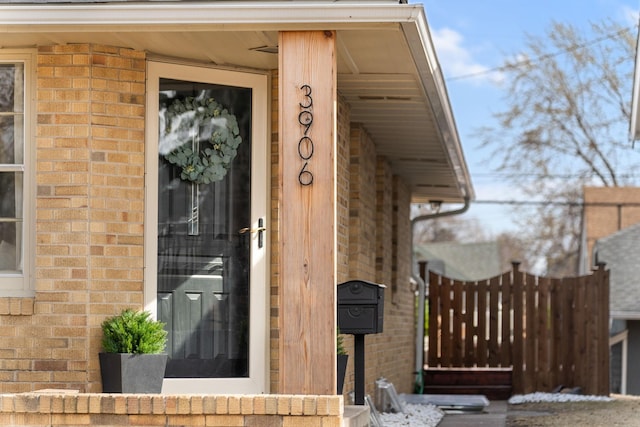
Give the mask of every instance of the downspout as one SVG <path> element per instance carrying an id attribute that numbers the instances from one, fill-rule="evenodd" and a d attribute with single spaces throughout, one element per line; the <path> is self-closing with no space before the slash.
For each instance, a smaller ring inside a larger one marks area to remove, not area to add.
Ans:
<path id="1" fill-rule="evenodd" d="M 449 216 L 457 215 L 465 213 L 469 208 L 470 204 L 470 200 L 468 196 L 464 198 L 464 206 L 458 209 L 430 214 L 421 215 L 411 220 L 412 245 L 411 250 L 412 279 L 418 284 L 418 306 L 415 349 L 415 372 L 414 393 L 422 394 L 424 386 L 422 376 L 423 372 L 424 344 L 424 336 L 425 332 L 424 325 L 424 314 L 426 291 L 426 283 L 420 276 L 417 270 L 415 255 L 415 248 L 414 241 L 416 224 L 423 221 Z"/>

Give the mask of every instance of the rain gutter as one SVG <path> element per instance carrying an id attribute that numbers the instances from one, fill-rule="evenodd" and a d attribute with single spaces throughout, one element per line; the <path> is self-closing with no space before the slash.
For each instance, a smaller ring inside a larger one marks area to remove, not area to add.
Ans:
<path id="1" fill-rule="evenodd" d="M 189 25 L 188 30 L 200 29 L 215 30 L 236 30 L 243 27 L 251 29 L 308 29 L 317 24 L 317 28 L 355 28 L 374 25 L 415 22 L 422 13 L 422 5 L 401 5 L 384 2 L 350 2 L 306 1 L 301 2 L 275 1 L 218 2 L 214 1 L 184 2 L 167 2 L 156 1 L 139 3 L 121 2 L 108 3 L 41 3 L 35 4 L 13 3 L 0 5 L 0 32 L 30 29 L 37 31 L 99 31 L 110 29 L 141 31 L 175 25 L 177 30 L 185 31 L 185 25 Z"/>
<path id="2" fill-rule="evenodd" d="M 415 357 L 415 388 L 414 392 L 421 394 L 423 390 L 423 385 L 422 376 L 424 361 L 424 337 L 425 333 L 424 324 L 424 315 L 426 292 L 426 283 L 420 276 L 417 270 L 413 240 L 415 236 L 415 228 L 417 224 L 423 221 L 444 217 L 458 215 L 465 213 L 469 209 L 470 203 L 470 199 L 467 195 L 464 199 L 464 205 L 458 209 L 430 214 L 421 215 L 411 220 L 412 242 L 412 279 L 418 284 L 418 296 L 416 328 Z"/>

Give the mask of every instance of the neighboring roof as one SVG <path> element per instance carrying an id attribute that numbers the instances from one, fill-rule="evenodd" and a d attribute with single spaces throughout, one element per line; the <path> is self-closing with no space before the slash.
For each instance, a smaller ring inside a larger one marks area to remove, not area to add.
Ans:
<path id="1" fill-rule="evenodd" d="M 277 45 L 279 30 L 337 30 L 338 93 L 351 105 L 351 121 L 362 123 L 375 141 L 378 154 L 388 158 L 394 173 L 401 176 L 410 187 L 413 202 L 436 200 L 447 202 L 461 202 L 475 197 L 444 82 L 429 31 L 422 4 L 400 4 L 396 1 L 250 1 L 138 2 L 116 1 L 100 3 L 91 2 L 18 4 L 17 0 L 0 4 L 0 45 L 4 48 L 73 43 L 94 43 L 127 47 L 148 52 L 149 58 L 168 58 L 226 67 L 262 70 L 277 70 L 278 64 Z"/>
<path id="2" fill-rule="evenodd" d="M 605 262 L 610 275 L 610 317 L 625 319 L 640 319 L 640 223 L 623 229 L 609 236 L 597 240 L 594 246 L 594 257 L 597 262 Z"/>
<path id="3" fill-rule="evenodd" d="M 468 281 L 483 280 L 502 274 L 500 256 L 499 242 L 465 243 L 467 244 L 446 242 L 417 245 L 415 248 L 417 261 L 428 261 L 427 269 L 456 280 Z M 436 268 L 430 268 L 431 263 Z"/>

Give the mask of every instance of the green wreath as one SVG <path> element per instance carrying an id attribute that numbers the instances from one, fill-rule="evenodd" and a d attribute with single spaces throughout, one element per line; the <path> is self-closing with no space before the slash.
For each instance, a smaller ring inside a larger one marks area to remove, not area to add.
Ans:
<path id="1" fill-rule="evenodd" d="M 222 180 L 237 154 L 237 148 L 243 140 L 240 136 L 236 117 L 212 98 L 200 98 L 188 97 L 183 100 L 176 99 L 164 111 L 164 137 L 172 136 L 183 143 L 163 156 L 167 161 L 181 168 L 181 179 L 199 184 L 207 184 Z M 192 143 L 194 137 L 208 142 L 194 151 Z M 204 130 L 205 138 L 200 139 L 200 135 Z"/>

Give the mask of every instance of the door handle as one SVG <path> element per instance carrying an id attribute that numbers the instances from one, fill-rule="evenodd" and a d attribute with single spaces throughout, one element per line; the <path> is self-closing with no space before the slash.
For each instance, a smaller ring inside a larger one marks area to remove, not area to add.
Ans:
<path id="1" fill-rule="evenodd" d="M 252 233 L 250 234 L 258 233 L 258 247 L 261 248 L 263 247 L 263 234 L 266 230 L 266 227 L 264 227 L 264 222 L 263 218 L 259 218 L 258 223 L 258 227 L 254 229 L 247 227 L 242 228 L 237 232 L 241 234 Z"/>
<path id="2" fill-rule="evenodd" d="M 266 231 L 266 228 L 264 227 L 260 227 L 253 229 L 246 227 L 241 229 L 237 232 L 240 234 L 245 234 L 249 232 L 253 234 L 254 233 L 259 232 Z"/>

